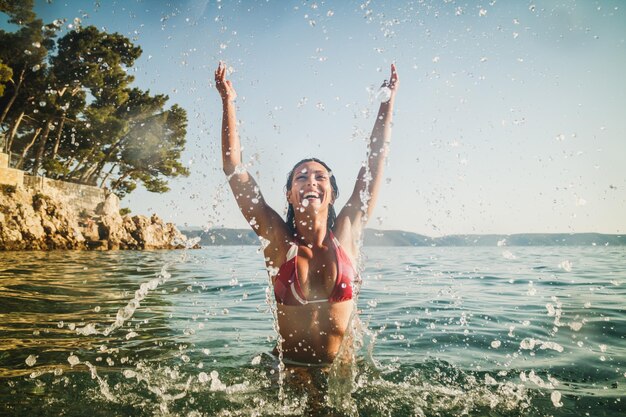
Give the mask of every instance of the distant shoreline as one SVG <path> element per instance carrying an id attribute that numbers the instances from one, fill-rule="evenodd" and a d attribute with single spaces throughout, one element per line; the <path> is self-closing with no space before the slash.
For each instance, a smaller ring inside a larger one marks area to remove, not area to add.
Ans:
<path id="1" fill-rule="evenodd" d="M 439 237 L 431 237 L 411 232 L 396 230 L 365 229 L 364 246 L 417 247 L 436 247 L 440 246 L 461 247 L 517 246 L 626 246 L 626 234 L 576 233 L 538 233 L 502 234 L 470 234 L 450 235 Z M 205 246 L 259 245 L 259 240 L 251 229 L 242 229 L 218 228 L 205 231 L 199 228 L 188 228 L 180 227 L 179 230 L 189 238 L 200 237 L 200 245 Z"/>

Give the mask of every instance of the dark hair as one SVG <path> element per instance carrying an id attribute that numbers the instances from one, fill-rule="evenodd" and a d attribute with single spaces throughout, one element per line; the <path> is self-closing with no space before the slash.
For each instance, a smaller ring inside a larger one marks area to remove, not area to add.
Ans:
<path id="1" fill-rule="evenodd" d="M 286 193 L 291 189 L 293 181 L 293 174 L 297 167 L 306 162 L 316 162 L 322 165 L 328 172 L 330 177 L 330 181 L 335 200 L 338 196 L 339 192 L 336 180 L 332 171 L 326 163 L 316 158 L 305 158 L 295 164 L 288 174 L 285 189 Z M 287 226 L 294 235 L 296 233 L 295 216 L 293 205 L 289 203 L 286 219 Z M 330 230 L 335 226 L 336 214 L 332 203 L 329 207 L 327 222 L 327 226 Z"/>

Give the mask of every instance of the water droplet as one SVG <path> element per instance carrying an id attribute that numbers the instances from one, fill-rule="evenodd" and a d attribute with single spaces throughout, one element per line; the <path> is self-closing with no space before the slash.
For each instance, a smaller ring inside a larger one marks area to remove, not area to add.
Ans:
<path id="1" fill-rule="evenodd" d="M 565 260 L 558 265 L 559 268 L 562 269 L 567 272 L 571 272 L 572 270 L 572 264 L 569 260 Z"/>
<path id="2" fill-rule="evenodd" d="M 496 385 L 498 384 L 496 380 L 488 374 L 486 374 L 484 380 L 485 378 L 485 383 L 488 385 Z"/>
<path id="3" fill-rule="evenodd" d="M 391 89 L 385 86 L 384 86 L 380 88 L 376 94 L 375 99 L 380 102 L 386 102 L 390 100 L 391 96 Z"/>
<path id="4" fill-rule="evenodd" d="M 67 360 L 71 367 L 72 367 L 80 363 L 80 362 L 79 358 L 75 355 L 71 354 L 67 359 Z"/>
<path id="5" fill-rule="evenodd" d="M 495 340 L 491 342 L 491 347 L 495 349 L 499 348 L 501 345 L 501 341 L 497 340 Z"/>
<path id="6" fill-rule="evenodd" d="M 504 251 L 503 250 L 502 255 L 505 259 L 513 260 L 517 258 L 512 252 L 508 251 Z"/>
<path id="7" fill-rule="evenodd" d="M 37 357 L 38 356 L 33 355 L 29 355 L 26 359 L 25 361 L 26 365 L 31 366 L 31 367 L 35 365 Z"/>
<path id="8" fill-rule="evenodd" d="M 523 349 L 529 350 L 534 348 L 536 342 L 535 339 L 529 338 L 524 338 L 520 343 L 520 348 Z"/>

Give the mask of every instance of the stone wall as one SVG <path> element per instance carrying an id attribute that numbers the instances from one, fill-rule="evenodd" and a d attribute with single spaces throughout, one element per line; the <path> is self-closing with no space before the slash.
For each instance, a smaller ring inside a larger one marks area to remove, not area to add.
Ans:
<path id="1" fill-rule="evenodd" d="M 105 201 L 106 195 L 105 191 L 98 187 L 90 186 L 62 181 L 36 176 L 24 175 L 24 187 L 60 200 L 69 200 L 73 208 L 79 212 L 84 211 L 90 214 L 96 211 L 97 207 Z"/>
<path id="2" fill-rule="evenodd" d="M 9 185 L 0 188 L 0 250 L 29 250 L 84 249 L 106 250 L 115 249 L 167 249 L 197 247 L 197 241 L 190 241 L 176 229 L 174 224 L 164 222 L 154 214 L 150 218 L 141 215 L 133 216 L 120 216 L 119 198 L 113 193 L 107 194 L 100 188 L 55 180 L 37 176 L 26 175 L 23 171 L 8 168 L 8 155 L 0 153 L 0 185 Z"/>
<path id="3" fill-rule="evenodd" d="M 15 186 L 23 186 L 24 172 L 20 170 L 9 168 L 9 155 L 4 153 L 0 153 L 0 184 Z"/>
<path id="4" fill-rule="evenodd" d="M 19 187 L 23 187 L 34 192 L 38 192 L 62 201 L 66 201 L 71 203 L 72 208 L 79 212 L 84 211 L 90 214 L 94 213 L 99 205 L 105 201 L 106 195 L 105 191 L 98 187 L 79 184 L 61 181 L 38 176 L 27 175 L 22 171 L 8 167 L 9 155 L 0 152 L 0 184 L 4 184 Z"/>

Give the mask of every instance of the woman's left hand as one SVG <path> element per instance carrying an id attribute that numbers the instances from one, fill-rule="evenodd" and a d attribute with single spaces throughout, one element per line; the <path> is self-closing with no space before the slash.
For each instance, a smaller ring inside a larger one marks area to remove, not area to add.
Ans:
<path id="1" fill-rule="evenodd" d="M 386 87 L 390 89 L 391 93 L 391 98 L 393 98 L 397 92 L 399 88 L 399 79 L 395 64 L 391 64 L 391 75 L 389 80 L 385 80 L 383 83 L 382 87 Z"/>

